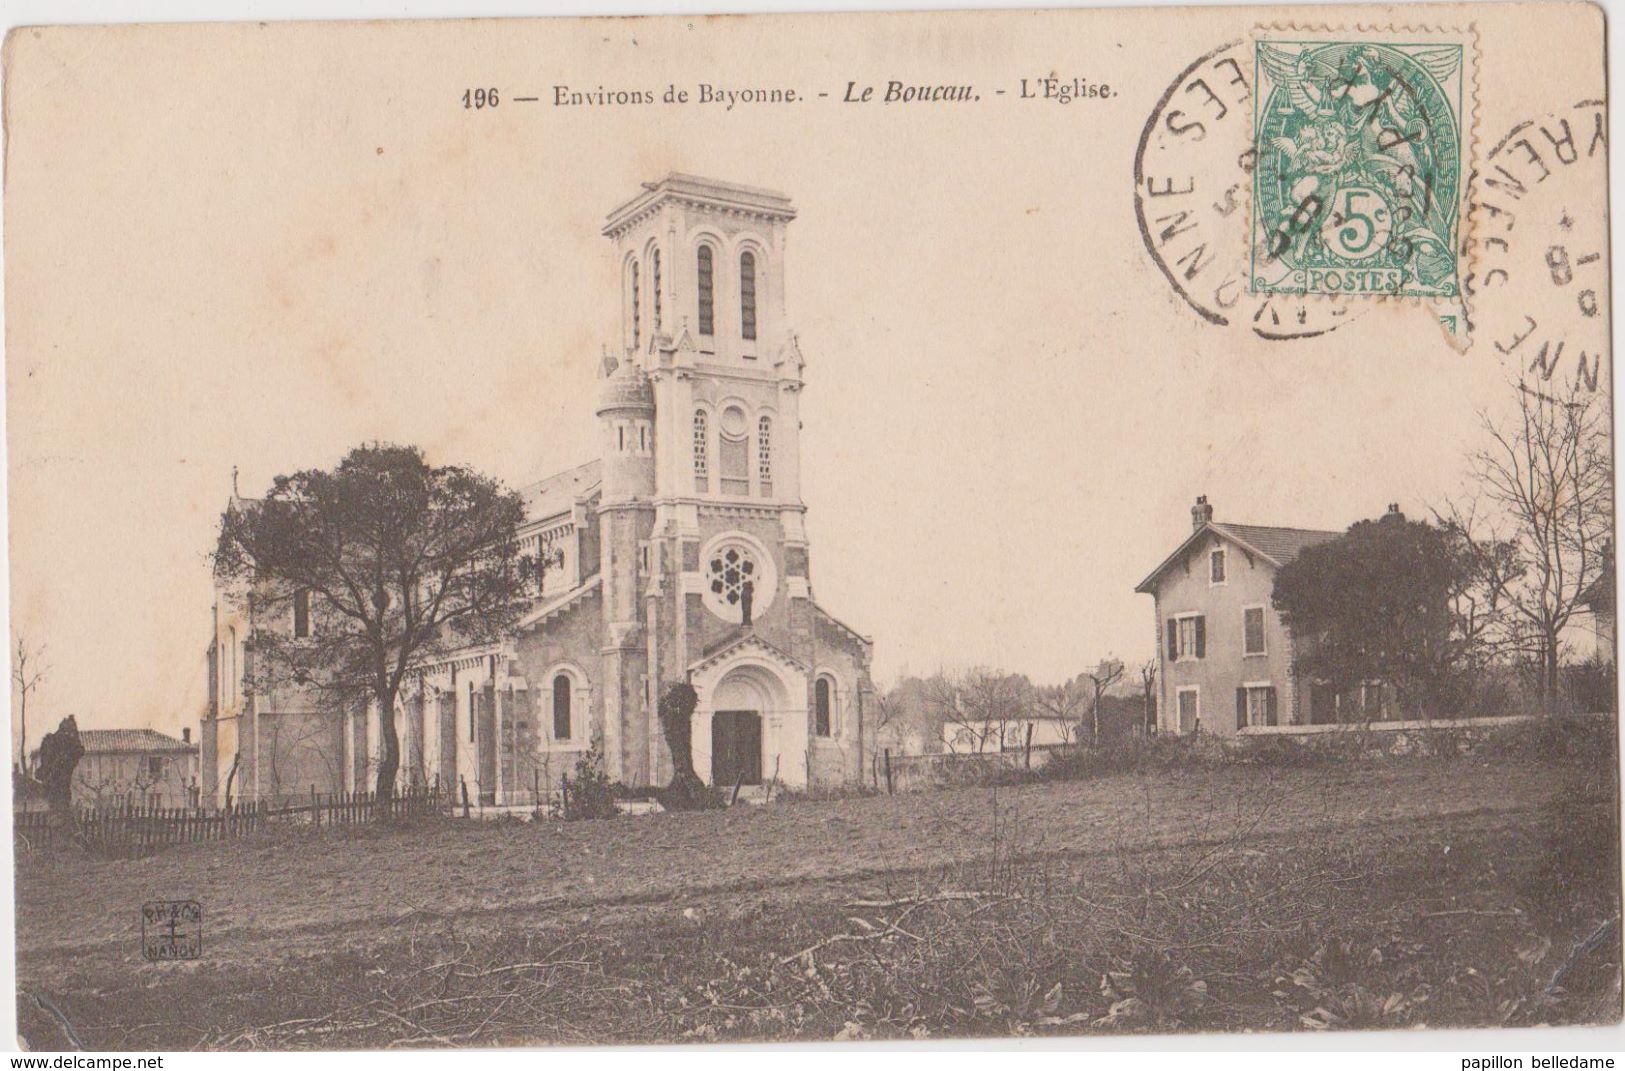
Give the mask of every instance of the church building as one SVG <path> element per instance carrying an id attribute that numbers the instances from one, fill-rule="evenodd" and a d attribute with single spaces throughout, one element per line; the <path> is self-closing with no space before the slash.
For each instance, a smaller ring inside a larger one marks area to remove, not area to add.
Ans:
<path id="1" fill-rule="evenodd" d="M 709 784 L 801 786 L 856 780 L 872 747 L 864 717 L 873 706 L 870 639 L 827 612 L 814 598 L 799 476 L 803 359 L 785 313 L 786 229 L 797 213 L 786 196 L 751 187 L 674 174 L 646 186 L 609 214 L 602 230 L 618 263 L 619 335 L 603 359 L 595 413 L 599 429 L 599 458 L 520 488 L 527 508 L 520 553 L 546 564 L 540 592 L 514 632 L 499 643 L 459 651 L 417 669 L 396 712 L 403 787 L 437 784 L 488 805 L 526 805 L 550 794 L 589 746 L 598 748 L 607 775 L 629 786 L 664 786 L 672 761 L 657 718 L 658 697 L 674 682 L 688 681 L 699 694 L 691 741 L 696 772 Z M 229 779 L 233 800 L 295 800 L 315 791 L 370 789 L 379 745 L 378 710 L 328 715 L 309 710 L 295 687 L 250 686 L 255 630 L 308 628 L 308 606 L 261 612 L 219 589 L 209 658 L 211 699 L 202 734 L 203 798 L 223 804 Z"/>

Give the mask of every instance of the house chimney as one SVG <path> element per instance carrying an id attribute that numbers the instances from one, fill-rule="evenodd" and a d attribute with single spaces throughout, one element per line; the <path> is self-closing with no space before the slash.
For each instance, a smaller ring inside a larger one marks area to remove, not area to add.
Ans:
<path id="1" fill-rule="evenodd" d="M 191 741 L 191 731 L 190 727 L 183 727 L 181 731 L 181 738 L 183 743 L 189 744 Z"/>
<path id="2" fill-rule="evenodd" d="M 1196 505 L 1191 509 L 1193 530 L 1200 530 L 1212 521 L 1214 513 L 1213 509 L 1209 503 L 1206 495 L 1200 495 L 1196 500 Z"/>
<path id="3" fill-rule="evenodd" d="M 1389 522 L 1396 522 L 1403 523 L 1406 519 L 1404 515 L 1400 510 L 1398 503 L 1390 503 L 1383 520 Z"/>

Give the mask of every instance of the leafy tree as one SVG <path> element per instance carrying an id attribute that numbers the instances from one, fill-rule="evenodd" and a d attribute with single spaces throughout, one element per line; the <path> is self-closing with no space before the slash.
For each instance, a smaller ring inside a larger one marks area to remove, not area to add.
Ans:
<path id="1" fill-rule="evenodd" d="M 394 714 L 403 680 L 421 663 L 454 648 L 494 639 L 513 626 L 535 592 L 536 571 L 519 558 L 515 533 L 525 517 L 522 499 L 492 479 L 460 466 L 431 467 L 417 448 L 377 444 L 356 448 L 332 471 L 311 469 L 277 477 L 264 499 L 231 506 L 223 516 L 215 560 L 217 573 L 262 608 L 308 599 L 309 636 L 256 629 L 253 654 L 288 670 L 294 680 L 353 704 L 371 698 L 379 712 L 381 750 L 375 786 L 382 797 L 393 793 L 401 752 Z"/>
<path id="2" fill-rule="evenodd" d="M 1403 706 L 1426 707 L 1446 701 L 1463 648 L 1462 634 L 1451 602 L 1461 587 L 1467 565 L 1448 530 L 1405 518 L 1395 510 L 1380 520 L 1358 522 L 1339 538 L 1307 548 L 1277 573 L 1272 601 L 1296 639 L 1296 671 L 1325 681 L 1340 691 L 1366 680 L 1380 680 L 1395 686 Z"/>

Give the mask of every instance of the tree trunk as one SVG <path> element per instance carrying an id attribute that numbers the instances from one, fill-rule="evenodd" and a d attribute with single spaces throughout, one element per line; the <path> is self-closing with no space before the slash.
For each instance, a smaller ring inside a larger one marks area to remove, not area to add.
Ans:
<path id="1" fill-rule="evenodd" d="M 376 699 L 379 709 L 380 737 L 381 752 L 376 783 L 376 793 L 381 800 L 393 798 L 400 761 L 399 741 L 394 719 L 395 691 L 386 680 L 381 680 L 376 687 Z"/>
<path id="2" fill-rule="evenodd" d="M 1558 647 L 1556 638 L 1554 633 L 1545 638 L 1543 657 L 1541 690 L 1544 712 L 1548 714 L 1556 713 L 1559 689 Z"/>

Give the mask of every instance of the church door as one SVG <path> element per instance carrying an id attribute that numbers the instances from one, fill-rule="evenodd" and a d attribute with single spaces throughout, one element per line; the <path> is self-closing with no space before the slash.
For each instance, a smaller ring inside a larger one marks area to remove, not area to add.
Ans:
<path id="1" fill-rule="evenodd" d="M 754 711 L 716 711 L 712 723 L 712 779 L 715 786 L 731 786 L 737 783 L 756 785 L 762 781 L 761 759 L 762 731 L 760 715 Z"/>

